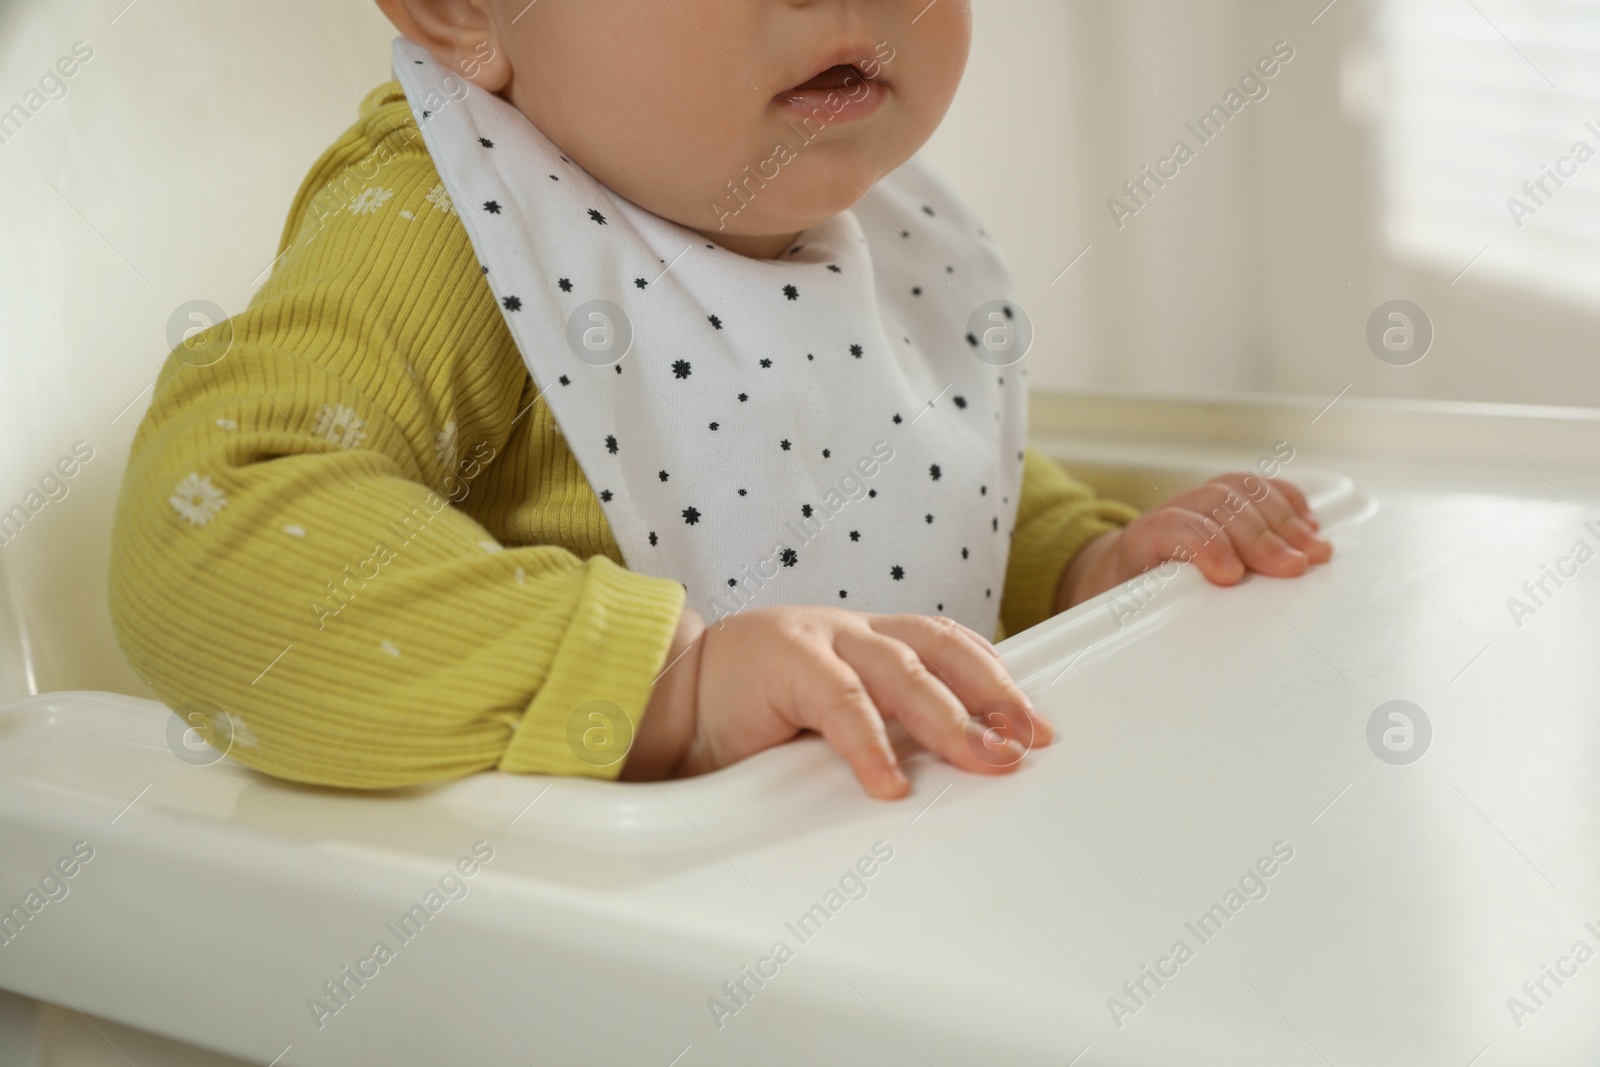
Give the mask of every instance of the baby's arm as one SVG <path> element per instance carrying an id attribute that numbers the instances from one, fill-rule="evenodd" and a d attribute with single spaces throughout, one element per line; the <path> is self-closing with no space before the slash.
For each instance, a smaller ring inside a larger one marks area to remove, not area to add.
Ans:
<path id="1" fill-rule="evenodd" d="M 223 360 L 202 368 L 170 358 L 136 439 L 116 517 L 111 580 L 112 614 L 122 649 L 159 695 L 176 708 L 199 699 L 219 706 L 235 718 L 232 755 L 273 775 L 336 786 L 387 787 L 453 777 L 481 769 L 615 776 L 621 765 L 595 766 L 579 759 L 568 742 L 568 717 L 586 700 L 607 700 L 637 725 L 677 624 L 684 593 L 679 583 L 627 571 L 597 549 L 587 560 L 556 546 L 505 548 L 480 521 L 497 492 L 514 492 L 513 480 L 493 475 L 546 420 L 458 223 L 424 197 L 437 180 L 425 160 L 408 162 L 403 145 L 373 180 L 392 193 L 385 260 L 355 253 L 348 243 L 381 219 L 335 207 L 310 241 L 292 247 L 248 310 L 233 320 L 234 341 Z M 566 485 L 570 458 L 535 455 L 550 479 Z"/>
<path id="2" fill-rule="evenodd" d="M 606 700 L 637 722 L 675 625 L 683 594 L 677 583 L 628 572 L 600 554 L 585 561 L 556 546 L 501 549 L 486 529 L 427 486 L 442 480 L 435 470 L 421 470 L 389 414 L 372 397 L 334 384 L 295 357 L 239 350 L 228 356 L 262 392 L 188 390 L 173 381 L 196 373 L 184 367 L 164 377 L 146 434 L 130 463 L 115 536 L 112 584 L 113 616 L 123 652 L 163 699 L 182 712 L 186 701 L 206 700 L 228 711 L 235 727 L 231 755 L 276 776 L 329 785 L 381 788 L 453 777 L 485 768 L 562 773 L 602 773 L 577 759 L 567 743 L 566 712 L 587 700 Z M 358 413 L 370 440 L 342 450 L 313 432 L 323 396 Z M 221 496 L 184 502 L 203 523 L 188 522 L 167 500 L 194 474 Z M 479 485 L 458 477 L 453 484 L 480 491 Z"/>
<path id="3" fill-rule="evenodd" d="M 1097 498 L 1091 488 L 1071 478 L 1058 463 L 1031 449 L 1026 452 L 1021 494 L 1012 536 L 1001 615 L 1005 634 L 1014 634 L 1043 621 L 1063 608 L 1055 594 L 1069 565 L 1088 543 L 1137 519 L 1139 512 L 1126 504 Z"/>

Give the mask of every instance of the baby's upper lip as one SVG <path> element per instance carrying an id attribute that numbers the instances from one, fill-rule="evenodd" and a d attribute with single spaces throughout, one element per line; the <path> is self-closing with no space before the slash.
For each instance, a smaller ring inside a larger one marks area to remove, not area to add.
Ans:
<path id="1" fill-rule="evenodd" d="M 836 66 L 853 65 L 866 78 L 866 72 L 861 68 L 875 59 L 874 47 L 871 43 L 857 40 L 844 43 L 814 54 L 796 78 L 783 90 L 778 93 L 779 97 L 794 91 L 800 86 Z M 881 64 L 877 64 L 876 74 L 867 80 L 886 84 L 888 80 L 882 77 Z"/>

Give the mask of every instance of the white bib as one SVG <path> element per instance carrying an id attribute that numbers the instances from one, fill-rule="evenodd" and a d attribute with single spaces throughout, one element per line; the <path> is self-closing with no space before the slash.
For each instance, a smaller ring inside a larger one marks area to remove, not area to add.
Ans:
<path id="1" fill-rule="evenodd" d="M 876 183 L 863 203 L 802 233 L 776 261 L 742 257 L 615 194 L 566 157 L 515 106 L 454 76 L 419 46 L 396 39 L 393 63 L 441 179 L 536 385 L 597 496 L 629 569 L 682 582 L 691 605 L 709 620 L 749 607 L 806 603 L 885 613 L 944 614 L 989 637 L 995 633 L 1021 479 L 1026 432 L 1025 364 L 1012 353 L 1027 351 L 1006 265 L 975 216 L 916 158 Z"/>

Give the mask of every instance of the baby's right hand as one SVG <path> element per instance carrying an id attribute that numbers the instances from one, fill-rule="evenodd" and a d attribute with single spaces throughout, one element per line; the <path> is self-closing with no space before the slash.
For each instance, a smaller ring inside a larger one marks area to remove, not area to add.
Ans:
<path id="1" fill-rule="evenodd" d="M 910 787 L 891 747 L 884 721 L 897 719 L 913 738 L 935 754 L 964 769 L 988 774 L 1015 769 L 1029 746 L 1049 743 L 1053 730 L 1016 685 L 993 645 L 971 630 L 943 616 L 869 614 L 822 606 L 794 605 L 749 610 L 728 617 L 708 629 L 687 607 L 667 663 L 679 660 L 658 682 L 622 776 L 629 779 L 699 775 L 787 741 L 803 730 L 816 731 L 847 761 L 869 795 L 890 800 L 906 795 Z"/>

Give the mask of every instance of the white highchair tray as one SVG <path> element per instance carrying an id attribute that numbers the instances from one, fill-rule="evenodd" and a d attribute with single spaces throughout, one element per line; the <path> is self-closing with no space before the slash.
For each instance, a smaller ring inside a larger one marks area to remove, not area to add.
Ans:
<path id="1" fill-rule="evenodd" d="M 1213 589 L 1188 569 L 1106 594 L 1000 646 L 1058 736 L 1010 777 L 974 776 L 915 753 L 910 800 L 873 802 L 818 739 L 798 741 L 703 778 L 643 785 L 489 774 L 435 787 L 361 795 L 276 782 L 228 760 L 199 768 L 174 757 L 161 704 L 102 693 L 47 693 L 0 710 L 0 908 L 24 907 L 0 946 L 0 985 L 261 1063 L 298 1064 L 1178 1064 L 1590 1064 L 1600 1045 L 1600 966 L 1574 948 L 1600 949 L 1600 682 L 1589 661 L 1600 642 L 1600 580 L 1583 568 L 1515 627 L 1505 602 L 1581 539 L 1600 547 L 1600 509 L 1485 495 L 1394 492 L 1373 503 L 1340 475 L 1296 470 L 1337 546 L 1335 561 L 1303 578 Z M 1374 714 L 1401 699 L 1404 721 Z"/>

